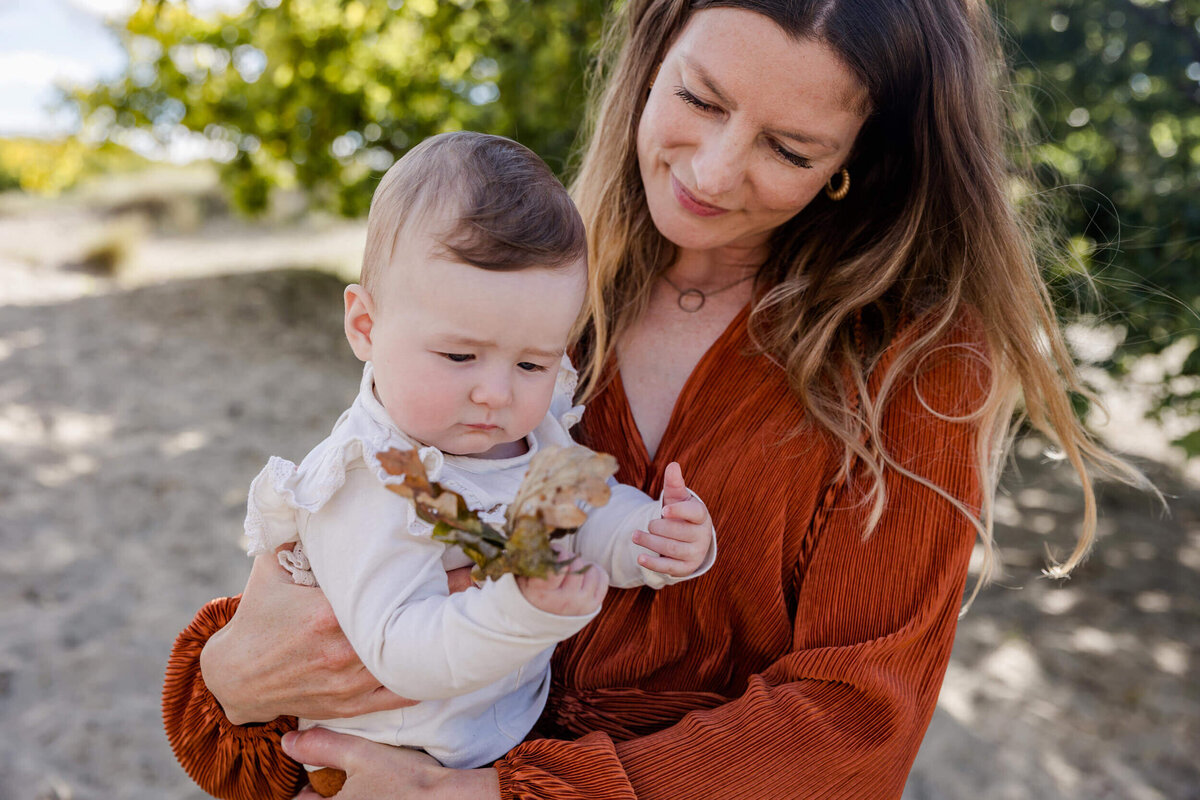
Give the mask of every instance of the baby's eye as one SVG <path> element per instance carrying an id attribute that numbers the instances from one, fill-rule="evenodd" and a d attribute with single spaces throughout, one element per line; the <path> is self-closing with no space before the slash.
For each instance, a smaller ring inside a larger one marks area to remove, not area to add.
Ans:
<path id="1" fill-rule="evenodd" d="M 474 359 L 474 356 L 470 354 L 458 353 L 439 353 L 445 358 L 456 363 L 462 363 L 470 361 Z"/>
<path id="2" fill-rule="evenodd" d="M 531 362 L 519 362 L 517 366 L 524 371 L 537 373 L 542 372 L 546 372 L 548 368 Z"/>

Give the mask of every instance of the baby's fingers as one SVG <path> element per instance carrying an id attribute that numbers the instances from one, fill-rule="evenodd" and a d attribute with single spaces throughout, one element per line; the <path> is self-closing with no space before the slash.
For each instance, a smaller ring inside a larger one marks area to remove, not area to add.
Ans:
<path id="1" fill-rule="evenodd" d="M 676 462 L 670 462 L 664 471 L 663 504 L 666 505 L 685 500 L 690 496 L 684 481 L 680 465 Z"/>
<path id="2" fill-rule="evenodd" d="M 695 571 L 695 567 L 688 563 L 667 557 L 642 554 L 638 556 L 638 564 L 642 567 L 658 573 L 674 577 L 685 577 L 690 575 Z"/>
<path id="3" fill-rule="evenodd" d="M 706 522 L 708 518 L 708 513 L 704 504 L 697 498 L 693 497 L 689 494 L 686 499 L 668 505 L 664 504 L 663 511 L 663 519 L 681 520 L 688 523 L 699 524 Z"/>
<path id="4" fill-rule="evenodd" d="M 664 535 L 647 531 L 636 531 L 633 539 L 635 543 L 660 555 L 668 558 L 686 561 L 694 560 L 699 548 L 696 542 L 692 540 L 675 538 L 674 536 Z"/>

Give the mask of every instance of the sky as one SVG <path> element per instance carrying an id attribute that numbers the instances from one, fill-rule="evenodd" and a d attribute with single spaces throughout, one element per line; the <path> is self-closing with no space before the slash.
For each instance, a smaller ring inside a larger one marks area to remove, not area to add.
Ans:
<path id="1" fill-rule="evenodd" d="M 137 4 L 136 0 L 0 0 L 0 136 L 28 135 L 49 137 L 74 130 L 78 122 L 70 112 L 52 110 L 56 97 L 55 84 L 89 85 L 120 72 L 127 61 L 115 34 L 106 27 L 106 21 L 120 23 Z M 247 0 L 189 0 L 189 6 L 199 13 L 243 8 Z"/>

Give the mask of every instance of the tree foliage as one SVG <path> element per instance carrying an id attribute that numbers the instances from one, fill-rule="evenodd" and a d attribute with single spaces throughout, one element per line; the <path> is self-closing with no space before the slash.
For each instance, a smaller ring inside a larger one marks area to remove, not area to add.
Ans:
<path id="1" fill-rule="evenodd" d="M 1018 83 L 1029 89 L 1043 132 L 1034 152 L 1051 195 L 1102 299 L 1101 315 L 1125 330 L 1124 341 L 1105 367 L 1122 376 L 1138 356 L 1160 352 L 1173 342 L 1196 337 L 1200 327 L 1200 205 L 1195 201 L 1200 185 L 1200 0 L 1009 0 L 998 9 L 1007 20 Z M 1200 416 L 1200 349 L 1193 349 L 1179 373 L 1161 386 L 1160 402 L 1180 413 Z M 1182 442 L 1194 454 L 1200 454 L 1200 436 L 1194 435 Z"/>
<path id="2" fill-rule="evenodd" d="M 485 130 L 519 139 L 560 169 L 564 164 L 584 100 L 583 74 L 588 42 L 599 36 L 603 2 L 531 2 L 527 0 L 257 0 L 238 14 L 198 18 L 182 3 L 144 0 L 119 31 L 131 62 L 121 78 L 76 97 L 92 124 L 148 131 L 164 142 L 179 138 L 182 129 L 203 135 L 214 146 L 237 205 L 252 212 L 266 206 L 271 186 L 296 184 L 309 192 L 315 203 L 351 216 L 365 213 L 378 175 L 411 145 L 434 133 L 458 129 Z"/>
<path id="3" fill-rule="evenodd" d="M 119 31 L 131 60 L 121 78 L 75 97 L 91 126 L 107 126 L 112 136 L 135 129 L 168 141 L 186 130 L 217 148 L 227 184 L 239 206 L 252 211 L 266 206 L 272 186 L 300 186 L 317 205 L 353 215 L 364 213 L 377 178 L 407 147 L 436 132 L 464 128 L 504 134 L 529 145 L 563 175 L 584 105 L 584 71 L 609 2 L 590 0 L 254 0 L 241 13 L 213 18 L 196 17 L 180 2 L 145 0 Z M 1200 0 L 995 0 L 993 6 L 1008 33 L 1019 85 L 1028 90 L 1040 135 L 1033 152 L 1043 180 L 1063 216 L 1067 237 L 1080 260 L 1065 259 L 1049 267 L 1067 288 L 1080 282 L 1069 264 L 1086 264 L 1100 292 L 1103 315 L 1126 330 L 1125 340 L 1105 366 L 1119 375 L 1135 357 L 1158 351 L 1200 329 L 1200 204 L 1193 202 L 1200 182 Z M 1200 354 L 1198 349 L 1186 360 L 1179 378 L 1164 385 L 1162 399 L 1184 413 L 1200 414 Z M 1062 291 L 1063 312 L 1071 313 L 1078 297 Z"/>

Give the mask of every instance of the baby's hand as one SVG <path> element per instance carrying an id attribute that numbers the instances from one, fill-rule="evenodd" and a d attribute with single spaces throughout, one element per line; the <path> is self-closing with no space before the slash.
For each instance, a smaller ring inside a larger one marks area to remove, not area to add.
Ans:
<path id="1" fill-rule="evenodd" d="M 589 614 L 600 607 L 608 586 L 608 576 L 602 568 L 581 558 L 576 558 L 564 567 L 561 572 L 542 578 L 518 577 L 517 584 L 527 601 L 539 609 L 548 613 L 565 616 L 580 616 Z"/>
<path id="2" fill-rule="evenodd" d="M 672 461 L 665 469 L 662 518 L 649 522 L 648 531 L 636 531 L 633 537 L 635 543 L 655 552 L 659 556 L 640 555 L 637 562 L 645 568 L 674 577 L 686 577 L 695 572 L 705 560 L 712 542 L 713 526 L 705 505 L 687 491 L 680 466 Z"/>

